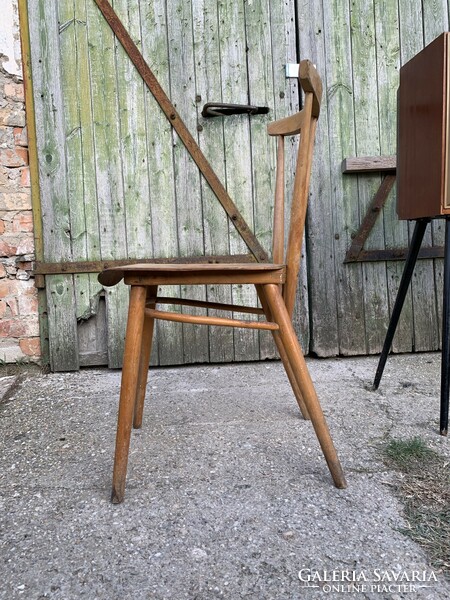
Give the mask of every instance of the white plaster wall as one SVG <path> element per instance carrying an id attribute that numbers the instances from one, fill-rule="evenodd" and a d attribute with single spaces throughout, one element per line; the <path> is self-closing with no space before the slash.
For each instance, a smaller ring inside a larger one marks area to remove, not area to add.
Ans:
<path id="1" fill-rule="evenodd" d="M 17 0 L 0 0 L 0 63 L 7 72 L 18 77 L 22 78 L 20 38 L 18 10 Z"/>

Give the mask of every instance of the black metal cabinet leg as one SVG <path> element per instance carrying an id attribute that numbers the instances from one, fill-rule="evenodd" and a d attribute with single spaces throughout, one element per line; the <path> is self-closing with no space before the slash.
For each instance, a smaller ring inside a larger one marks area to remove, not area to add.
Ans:
<path id="1" fill-rule="evenodd" d="M 441 435 L 447 435 L 448 429 L 449 397 L 450 373 L 450 218 L 446 216 L 445 233 L 444 273 L 443 313 L 442 318 L 442 347 L 441 370 L 441 395 L 440 418 L 440 431 Z"/>
<path id="2" fill-rule="evenodd" d="M 375 376 L 373 387 L 374 391 L 378 388 L 392 343 L 409 285 L 426 228 L 431 219 L 426 218 L 424 219 L 418 219 L 416 222 L 408 253 L 397 296 L 392 313 L 385 340 Z"/>

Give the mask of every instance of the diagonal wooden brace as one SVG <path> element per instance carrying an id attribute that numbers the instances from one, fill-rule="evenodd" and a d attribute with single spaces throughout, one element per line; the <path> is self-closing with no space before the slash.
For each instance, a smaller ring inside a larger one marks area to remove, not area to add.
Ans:
<path id="1" fill-rule="evenodd" d="M 172 103 L 164 91 L 139 50 L 108 1 L 104 0 L 94 0 L 104 17 L 147 86 L 199 169 L 229 217 L 241 237 L 258 262 L 267 262 L 269 257 L 258 241 L 217 176 L 195 140 L 180 117 Z"/>

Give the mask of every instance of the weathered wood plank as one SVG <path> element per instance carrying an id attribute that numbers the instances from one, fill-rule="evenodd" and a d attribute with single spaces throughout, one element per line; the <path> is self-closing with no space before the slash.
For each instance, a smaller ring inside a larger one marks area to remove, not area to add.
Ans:
<path id="1" fill-rule="evenodd" d="M 59 30 L 61 61 L 61 81 L 63 93 L 62 97 L 64 108 L 64 125 L 67 172 L 68 195 L 70 226 L 68 233 L 71 243 L 72 255 L 75 260 L 86 258 L 86 242 L 85 238 L 86 228 L 84 213 L 84 199 L 83 178 L 79 176 L 83 169 L 82 143 L 79 112 L 78 85 L 78 54 L 76 34 L 75 6 L 73 0 L 64 0 L 58 3 L 59 19 Z M 89 312 L 89 279 L 84 276 L 74 276 L 74 289 L 76 304 L 76 313 L 77 319 Z"/>
<path id="2" fill-rule="evenodd" d="M 90 258 L 90 252 L 94 246 L 94 258 L 99 256 L 99 239 L 95 181 L 90 105 L 90 87 L 88 69 L 85 4 L 77 0 L 65 0 L 59 3 L 59 27 L 61 58 L 61 71 L 64 107 L 68 189 L 68 199 L 70 210 L 70 235 L 73 258 L 79 261 Z M 84 334 L 88 327 L 92 333 L 102 331 L 101 322 L 105 316 L 100 316 L 97 326 L 85 324 L 87 319 L 95 317 L 99 305 L 98 298 L 101 288 L 95 278 L 88 275 L 76 274 L 73 276 L 77 323 L 83 323 L 83 334 L 78 324 L 78 349 L 85 354 L 91 351 L 85 344 L 93 344 L 93 351 L 98 344 L 91 337 Z"/>
<path id="3" fill-rule="evenodd" d="M 148 258 L 152 253 L 152 237 L 149 184 L 147 164 L 147 152 L 146 119 L 144 99 L 144 83 L 121 45 L 116 41 L 116 57 L 118 85 L 117 89 L 120 124 L 120 154 L 122 158 L 123 192 L 127 248 L 127 256 L 131 258 Z M 114 8 L 125 27 L 137 45 L 141 46 L 140 12 L 138 3 L 127 0 L 115 0 Z"/>
<path id="4" fill-rule="evenodd" d="M 79 208 L 84 218 L 84 229 L 82 236 L 85 246 L 85 259 L 94 260 L 100 259 L 100 237 L 97 201 L 93 120 L 91 111 L 92 101 L 92 96 L 90 83 L 86 4 L 84 0 L 74 0 L 74 15 L 75 37 L 77 53 L 77 96 L 79 115 L 79 124 L 81 140 L 81 170 L 78 176 L 82 178 L 83 186 L 83 206 Z M 74 276 L 76 290 L 79 280 L 87 279 L 89 284 L 89 303 L 86 303 L 86 311 L 78 315 L 82 317 L 92 316 L 96 319 L 96 311 L 98 307 L 98 296 L 102 288 L 94 274 L 86 276 Z M 95 329 L 100 334 L 100 323 L 104 320 L 105 316 L 102 311 Z M 96 345 L 107 343 L 97 340 Z"/>
<path id="5" fill-rule="evenodd" d="M 344 159 L 342 163 L 342 173 L 371 172 L 396 172 L 396 155 L 392 156 L 369 156 L 365 157 L 361 156 L 357 157 L 349 157 Z M 383 56 L 379 56 L 383 49 L 382 47 L 378 48 L 377 59 L 383 62 Z"/>
<path id="6" fill-rule="evenodd" d="M 97 203 L 99 218 L 101 256 L 103 260 L 114 259 L 126 253 L 127 243 L 126 237 L 124 196 L 120 147 L 120 120 L 118 102 L 116 58 L 116 50 L 113 34 L 94 3 L 87 3 L 87 24 L 89 43 L 89 65 L 92 95 L 92 113 L 94 124 L 95 161 L 97 189 Z M 128 290 L 121 284 L 114 288 L 106 290 L 109 367 L 118 368 L 122 363 L 126 318 L 124 317 L 128 300 Z"/>
<path id="7" fill-rule="evenodd" d="M 357 154 L 380 154 L 379 127 L 379 112 L 377 98 L 377 74 L 374 13 L 372 0 L 360 0 L 351 4 L 351 22 L 352 50 L 356 58 L 353 62 L 354 100 L 356 140 Z M 389 319 L 386 272 L 385 262 L 376 263 L 372 262 L 363 265 L 364 285 L 363 291 L 365 324 L 366 352 L 371 353 L 381 352 L 384 340 L 384 325 Z M 358 175 L 358 188 L 361 222 L 381 182 L 380 174 Z M 365 245 L 366 250 L 384 247 L 384 225 L 382 219 L 376 219 Z"/>
<path id="8" fill-rule="evenodd" d="M 224 102 L 248 104 L 248 78 L 246 53 L 245 16 L 243 0 L 232 3 L 219 2 L 218 8 L 221 64 L 221 77 Z M 226 183 L 227 189 L 250 227 L 254 229 L 252 198 L 252 179 L 250 151 L 251 147 L 249 117 L 242 115 L 226 117 L 224 140 L 226 163 Z M 234 330 L 234 344 L 235 360 L 257 360 L 259 356 L 259 338 L 257 332 L 253 331 Z M 233 286 L 232 291 L 233 304 L 256 305 L 257 301 L 256 292 L 250 286 Z M 232 227 L 230 233 L 230 253 L 242 253 L 244 247 L 242 241 Z M 233 313 L 236 319 L 246 318 L 239 313 Z"/>
<path id="9" fill-rule="evenodd" d="M 399 17 L 397 4 L 387 0 L 383 0 L 374 4 L 375 10 L 378 90 L 379 107 L 380 148 L 382 154 L 396 153 L 396 127 L 398 75 L 400 60 Z M 391 249 L 408 246 L 408 230 L 407 223 L 398 220 L 396 212 L 396 196 L 394 187 L 380 217 L 384 219 L 385 248 Z M 413 340 L 413 327 L 412 298 L 410 290 L 406 298 L 393 343 L 393 351 L 411 351 Z M 396 297 L 400 280 L 404 269 L 404 261 L 394 262 L 389 260 L 386 266 L 389 307 L 391 313 Z M 386 332 L 388 321 L 382 327 Z"/>
<path id="10" fill-rule="evenodd" d="M 337 300 L 338 286 L 334 256 L 334 251 L 336 229 L 334 213 L 336 209 L 330 173 L 331 157 L 330 152 L 329 133 L 332 129 L 329 122 L 328 93 L 323 93 L 322 108 L 318 122 L 310 188 L 310 198 L 307 217 L 308 269 L 309 270 L 308 289 L 310 300 L 310 311 L 311 334 L 310 349 L 319 356 L 331 356 L 339 353 Z M 308 58 L 316 65 L 323 82 L 324 90 L 329 89 L 325 48 L 327 41 L 322 3 L 315 1 L 310 3 L 298 3 L 300 59 Z"/>
<path id="11" fill-rule="evenodd" d="M 413 347 L 416 351 L 437 349 L 439 345 L 439 331 L 434 276 L 433 260 L 422 260 L 417 262 L 412 279 L 411 286 L 414 311 L 414 343 Z M 423 19 L 422 2 L 418 0 L 399 0 L 400 42 L 401 65 L 409 60 L 422 49 L 424 44 L 423 35 Z M 427 229 L 422 245 L 423 247 L 432 246 L 431 227 Z"/>
<path id="12" fill-rule="evenodd" d="M 61 85 L 58 15 L 56 2 L 35 1 L 29 5 L 29 16 L 35 109 L 43 226 L 45 232 L 44 251 L 44 260 L 72 259 L 70 237 L 70 214 L 67 196 L 67 177 L 65 153 L 64 114 Z M 49 319 L 50 363 L 53 370 L 78 370 L 78 351 L 76 325 L 76 305 L 73 293 L 72 276 L 58 275 L 46 278 Z"/>
<path id="13" fill-rule="evenodd" d="M 173 140 L 171 127 L 150 91 L 145 89 L 145 98 L 147 129 L 148 166 L 151 200 L 151 214 L 153 249 L 153 256 L 157 258 L 179 255 L 177 235 L 177 219 L 175 195 L 175 178 L 173 160 Z M 170 74 L 167 29 L 166 1 L 156 0 L 141 6 L 142 49 L 144 57 L 149 64 L 163 89 L 169 91 Z M 160 364 L 181 364 L 183 360 L 183 347 L 182 324 L 158 322 L 155 331 L 155 346 L 152 350 L 152 365 L 156 360 L 156 346 L 158 350 L 158 360 Z M 180 295 L 180 290 L 178 286 L 161 288 L 161 295 Z M 169 310 L 181 310 L 172 305 Z"/>
<path id="14" fill-rule="evenodd" d="M 271 20 L 270 4 L 269 0 L 264 0 L 257 3 L 248 3 L 244 4 L 245 12 L 245 30 L 247 49 L 249 104 L 257 106 L 269 106 L 270 112 L 265 115 L 257 115 L 250 117 L 251 160 L 252 178 L 252 198 L 255 228 L 255 234 L 263 247 L 269 255 L 272 244 L 273 212 L 273 203 L 275 184 L 276 144 L 267 134 L 267 124 L 274 119 L 274 109 L 276 101 L 274 94 L 273 51 L 270 26 Z M 278 357 L 272 335 L 268 332 L 259 332 L 259 346 L 260 358 L 264 359 Z"/>
<path id="15" fill-rule="evenodd" d="M 358 203 L 354 201 L 358 194 L 357 181 L 351 177 L 343 177 L 340 171 L 340 165 L 343 157 L 356 155 L 356 144 L 354 130 L 353 88 L 352 73 L 352 56 L 349 27 L 350 15 L 347 6 L 335 0 L 324 4 L 324 30 L 327 37 L 326 41 L 327 55 L 326 76 L 328 103 L 328 133 L 330 145 L 330 175 L 332 183 L 332 194 L 334 225 L 334 255 L 336 275 L 336 294 L 339 338 L 339 353 L 344 355 L 361 354 L 366 351 L 365 334 L 363 291 L 363 274 L 361 264 L 343 264 L 347 249 L 350 245 L 352 231 L 356 231 L 359 220 L 359 212 Z"/>
<path id="16" fill-rule="evenodd" d="M 177 110 L 189 131 L 194 135 L 197 129 L 197 118 L 196 87 L 193 41 L 192 8 L 191 1 L 175 0 L 167 4 L 168 30 L 168 47 L 170 59 L 170 95 Z M 174 158 L 176 202 L 179 252 L 183 256 L 195 255 L 204 253 L 204 247 L 200 177 L 200 172 L 178 135 L 174 132 L 173 152 Z M 208 329 L 199 325 L 184 324 L 183 329 L 183 340 L 184 362 L 208 362 L 209 356 Z M 198 300 L 206 300 L 206 289 L 202 286 L 182 286 L 181 296 Z M 184 306 L 183 312 L 194 315 L 206 315 L 206 310 Z"/>
<path id="17" fill-rule="evenodd" d="M 222 118 L 212 119 L 205 119 L 200 115 L 202 105 L 211 101 L 222 101 L 221 70 L 218 23 L 218 12 L 217 3 L 212 3 L 206 0 L 192 2 L 193 20 L 193 37 L 197 94 L 196 96 L 199 145 L 216 172 L 221 181 L 225 182 L 224 126 L 228 121 Z M 228 218 L 216 199 L 210 187 L 202 177 L 200 185 L 202 201 L 205 254 L 230 254 Z M 211 362 L 231 362 L 234 358 L 233 330 L 227 328 L 209 326 L 209 352 Z M 229 304 L 232 300 L 231 286 L 207 286 L 207 300 Z M 214 313 L 222 317 L 228 316 L 225 312 Z"/>
<path id="18" fill-rule="evenodd" d="M 121 159 L 123 184 L 124 220 L 123 226 L 126 233 L 126 246 L 118 258 L 132 257 L 137 259 L 151 257 L 153 253 L 152 226 L 149 177 L 146 111 L 144 82 L 117 39 L 115 45 L 117 76 L 118 111 L 120 122 L 119 148 Z M 115 0 L 114 8 L 125 27 L 139 48 L 142 48 L 140 4 L 129 0 Z M 157 354 L 158 348 L 156 339 L 151 349 Z M 126 320 L 126 311 L 122 319 Z"/>

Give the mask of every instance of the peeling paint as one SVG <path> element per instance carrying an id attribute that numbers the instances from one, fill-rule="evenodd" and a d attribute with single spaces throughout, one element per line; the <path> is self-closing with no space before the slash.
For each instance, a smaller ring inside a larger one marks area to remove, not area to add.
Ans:
<path id="1" fill-rule="evenodd" d="M 0 0 L 0 13 L 2 17 L 0 20 L 0 65 L 10 74 L 22 78 L 20 35 L 18 9 L 17 0 Z"/>
<path id="2" fill-rule="evenodd" d="M 99 290 L 96 294 L 89 298 L 89 306 L 82 315 L 77 315 L 77 322 L 86 321 L 98 313 L 100 297 L 103 296 L 103 290 Z"/>

